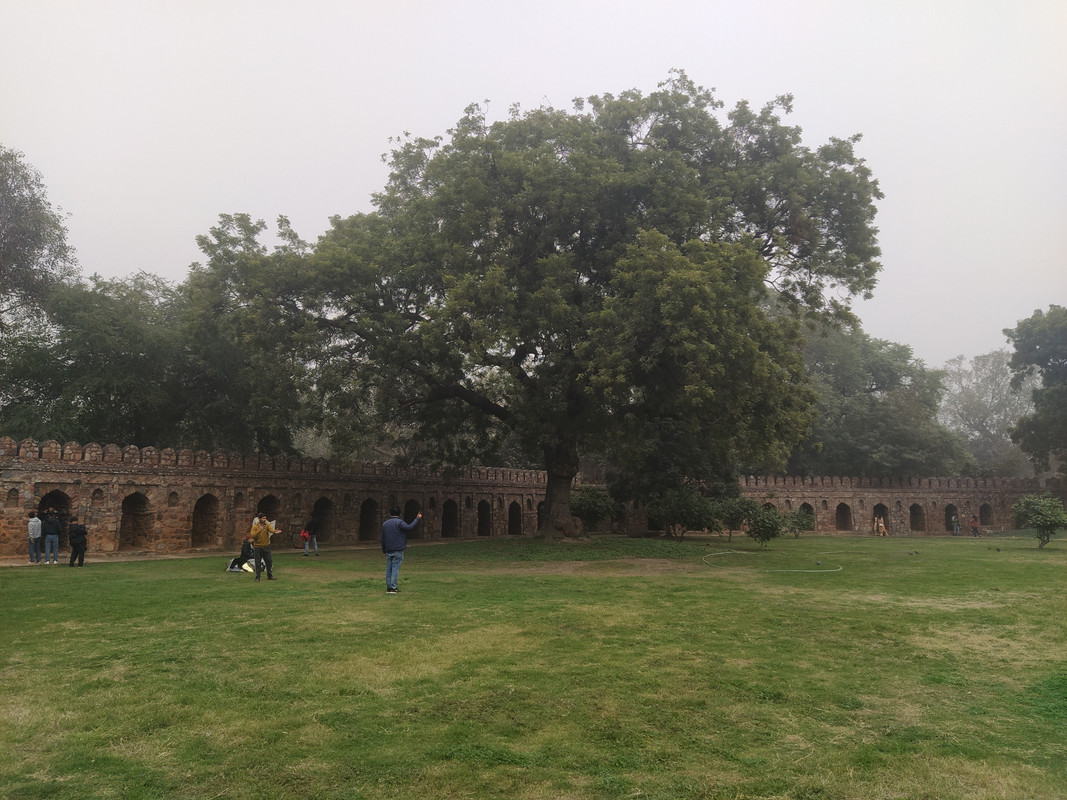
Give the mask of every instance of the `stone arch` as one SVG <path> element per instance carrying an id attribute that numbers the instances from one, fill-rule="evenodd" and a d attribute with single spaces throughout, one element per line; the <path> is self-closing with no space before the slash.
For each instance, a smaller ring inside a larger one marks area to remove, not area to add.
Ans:
<path id="1" fill-rule="evenodd" d="M 882 503 L 878 503 L 873 507 L 872 514 L 872 526 L 877 517 L 881 517 L 887 532 L 892 530 L 891 520 L 888 507 Z"/>
<path id="2" fill-rule="evenodd" d="M 909 509 L 909 529 L 914 532 L 926 532 L 926 516 L 925 511 L 921 505 L 917 503 L 911 505 Z"/>
<path id="3" fill-rule="evenodd" d="M 993 510 L 991 504 L 985 503 L 979 507 L 979 521 L 981 525 L 988 526 L 993 524 Z"/>
<path id="4" fill-rule="evenodd" d="M 407 501 L 403 508 L 402 518 L 409 523 L 413 522 L 421 510 L 421 506 L 419 502 L 413 499 Z M 421 523 L 408 533 L 408 537 L 416 539 L 426 538 L 426 523 Z"/>
<path id="5" fill-rule="evenodd" d="M 179 493 L 175 491 L 171 491 L 168 495 L 167 505 L 171 508 L 178 507 L 180 504 L 180 497 Z"/>
<path id="6" fill-rule="evenodd" d="M 805 502 L 800 505 L 799 511 L 808 514 L 812 522 L 812 526 L 811 530 L 817 530 L 818 526 L 816 517 L 815 510 L 811 504 Z"/>
<path id="7" fill-rule="evenodd" d="M 443 503 L 441 521 L 441 534 L 442 538 L 457 538 L 460 536 L 459 511 L 458 503 L 452 499 L 448 499 Z"/>
<path id="8" fill-rule="evenodd" d="M 508 512 L 508 535 L 521 536 L 523 532 L 522 527 L 522 509 L 518 502 L 513 502 L 509 505 Z"/>
<path id="9" fill-rule="evenodd" d="M 151 543 L 154 524 L 151 503 L 146 495 L 138 491 L 126 496 L 121 503 L 118 550 L 143 549 Z"/>
<path id="10" fill-rule="evenodd" d="M 257 504 L 256 511 L 256 516 L 262 513 L 266 513 L 268 520 L 272 521 L 277 519 L 281 509 L 281 502 L 279 498 L 272 494 L 264 496 Z"/>
<path id="11" fill-rule="evenodd" d="M 93 490 L 91 497 L 90 503 L 93 508 L 100 508 L 104 506 L 106 497 L 104 491 L 99 488 Z"/>
<path id="12" fill-rule="evenodd" d="M 853 526 L 852 511 L 850 506 L 845 503 L 841 503 L 836 507 L 835 518 L 835 529 L 838 531 L 853 531 Z"/>
<path id="13" fill-rule="evenodd" d="M 4 503 L 4 508 L 17 508 L 19 504 L 19 494 L 18 489 L 12 488 L 7 493 Z"/>
<path id="14" fill-rule="evenodd" d="M 480 537 L 486 537 L 491 536 L 492 530 L 492 512 L 490 502 L 483 500 L 478 503 L 477 512 L 477 535 Z"/>
<path id="15" fill-rule="evenodd" d="M 377 500 L 367 499 L 360 505 L 360 511 L 358 537 L 359 541 L 371 541 L 377 539 L 380 533 L 379 526 L 379 513 Z"/>
<path id="16" fill-rule="evenodd" d="M 312 510 L 312 515 L 318 522 L 316 537 L 317 541 L 326 542 L 331 541 L 335 534 L 336 528 L 336 510 L 333 501 L 326 497 L 320 497 L 315 503 Z"/>
<path id="17" fill-rule="evenodd" d="M 220 502 L 215 495 L 208 493 L 200 497 L 195 504 L 192 516 L 191 543 L 192 547 L 210 547 L 218 544 L 217 538 Z"/>
<path id="18" fill-rule="evenodd" d="M 57 489 L 49 492 L 42 497 L 38 507 L 38 516 L 43 516 L 43 512 L 49 508 L 54 508 L 62 524 L 62 528 L 59 538 L 60 548 L 67 548 L 67 535 L 71 510 L 71 499 L 65 492 Z"/>

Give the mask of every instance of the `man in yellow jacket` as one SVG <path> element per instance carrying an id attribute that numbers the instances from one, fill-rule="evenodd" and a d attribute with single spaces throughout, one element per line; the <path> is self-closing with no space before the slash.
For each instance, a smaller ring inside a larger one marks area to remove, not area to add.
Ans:
<path id="1" fill-rule="evenodd" d="M 266 512 L 261 512 L 253 522 L 250 534 L 254 547 L 255 557 L 255 582 L 259 580 L 265 562 L 268 581 L 277 579 L 273 576 L 273 564 L 271 548 L 271 537 L 278 532 L 272 523 L 267 520 Z"/>

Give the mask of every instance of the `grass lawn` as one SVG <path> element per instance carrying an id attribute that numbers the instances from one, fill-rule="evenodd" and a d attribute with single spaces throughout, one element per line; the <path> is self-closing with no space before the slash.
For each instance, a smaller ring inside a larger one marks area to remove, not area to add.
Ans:
<path id="1" fill-rule="evenodd" d="M 328 551 L 311 560 L 283 551 L 275 556 L 277 582 L 223 572 L 228 557 L 0 569 L 0 798 L 18 798 L 301 798 L 358 800 L 463 798 L 556 799 L 563 798 L 819 798 L 1039 799 L 1067 797 L 1067 543 L 1055 541 L 1040 552 L 1034 539 L 1021 535 L 987 538 L 806 537 L 777 540 L 761 551 L 747 539 L 674 542 L 609 538 L 562 544 L 512 540 L 413 545 L 403 563 L 399 595 L 384 594 L 384 556 L 373 550 Z"/>

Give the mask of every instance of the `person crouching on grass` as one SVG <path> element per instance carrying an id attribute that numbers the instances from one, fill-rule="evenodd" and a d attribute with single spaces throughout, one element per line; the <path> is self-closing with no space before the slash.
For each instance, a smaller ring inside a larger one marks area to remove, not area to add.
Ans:
<path id="1" fill-rule="evenodd" d="M 250 533 L 250 537 L 254 546 L 255 560 L 255 581 L 259 582 L 264 563 L 265 564 L 268 580 L 275 580 L 273 573 L 273 564 L 271 548 L 271 537 L 278 532 L 272 523 L 267 520 L 266 512 L 261 512 L 254 521 Z"/>
<path id="2" fill-rule="evenodd" d="M 401 508 L 394 506 L 390 511 L 390 517 L 381 525 L 381 537 L 382 549 L 386 556 L 387 563 L 386 572 L 386 593 L 399 593 L 398 582 L 399 571 L 407 544 L 407 532 L 416 527 L 421 519 L 423 514 L 418 513 L 414 521 L 410 523 L 405 522 L 401 517 Z"/>

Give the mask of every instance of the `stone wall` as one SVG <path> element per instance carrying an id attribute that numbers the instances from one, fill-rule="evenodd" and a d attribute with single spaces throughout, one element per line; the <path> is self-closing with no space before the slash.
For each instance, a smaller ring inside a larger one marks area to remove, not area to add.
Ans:
<path id="1" fill-rule="evenodd" d="M 966 534 L 971 515 L 978 517 L 982 530 L 1010 529 L 1014 527 L 1010 507 L 1023 495 L 1050 491 L 1062 500 L 1067 498 L 1067 484 L 1054 480 L 996 478 L 986 479 L 956 478 L 916 478 L 904 480 L 830 477 L 761 477 L 749 476 L 742 481 L 742 494 L 786 512 L 804 508 L 814 515 L 818 532 L 871 532 L 875 516 L 883 516 L 890 533 L 952 534 L 952 516 L 957 517 Z"/>
<path id="2" fill-rule="evenodd" d="M 392 505 L 400 506 L 408 520 L 421 511 L 424 517 L 413 538 L 452 539 L 530 535 L 536 531 L 547 478 L 542 471 L 474 467 L 450 473 L 418 468 L 399 470 L 389 465 L 369 463 L 342 470 L 321 459 L 256 456 L 130 446 L 24 441 L 0 438 L 0 556 L 25 554 L 27 512 L 53 505 L 61 515 L 65 532 L 71 516 L 77 515 L 90 531 L 89 552 L 181 553 L 200 549 L 237 548 L 258 510 L 266 511 L 283 531 L 274 547 L 291 547 L 304 521 L 314 513 L 320 521 L 319 542 L 341 544 L 377 541 L 380 525 Z M 1023 494 L 1051 491 L 1067 499 L 1067 487 L 1062 482 L 1008 479 L 927 478 L 898 481 L 827 477 L 747 477 L 740 482 L 743 494 L 785 512 L 807 507 L 814 515 L 819 532 L 868 532 L 876 515 L 883 515 L 891 532 L 947 533 L 954 513 L 964 527 L 973 513 L 986 529 L 1011 528 L 1010 507 Z M 643 533 L 647 527 L 643 512 L 630 510 L 621 527 L 632 533 Z"/>
<path id="3" fill-rule="evenodd" d="M 282 530 L 280 546 L 293 546 L 292 538 L 312 512 L 320 520 L 319 543 L 349 544 L 377 540 L 380 525 L 392 505 L 400 506 L 408 520 L 421 511 L 425 517 L 412 536 L 425 539 L 471 538 L 533 534 L 537 527 L 537 511 L 544 495 L 545 478 L 543 472 L 475 467 L 449 474 L 427 469 L 400 470 L 384 464 L 363 464 L 351 469 L 339 469 L 320 459 L 256 456 L 95 444 L 0 440 L 0 555 L 25 554 L 27 512 L 54 505 L 64 522 L 62 545 L 66 549 L 65 532 L 71 516 L 77 515 L 90 531 L 89 551 L 175 553 L 200 549 L 237 548 L 257 512 L 264 509 Z"/>

